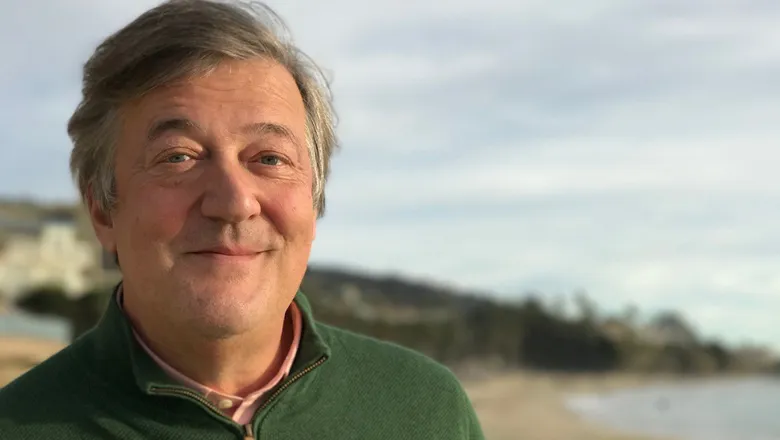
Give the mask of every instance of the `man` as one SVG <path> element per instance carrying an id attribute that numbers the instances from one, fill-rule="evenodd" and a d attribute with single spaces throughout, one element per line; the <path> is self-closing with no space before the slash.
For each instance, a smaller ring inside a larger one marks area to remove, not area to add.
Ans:
<path id="1" fill-rule="evenodd" d="M 482 433 L 469 400 L 449 370 L 411 351 L 316 322 L 300 286 L 315 235 L 316 221 L 325 207 L 324 187 L 336 141 L 330 94 L 315 65 L 279 35 L 271 10 L 203 0 L 173 0 L 151 9 L 102 43 L 84 67 L 83 99 L 67 126 L 74 145 L 70 164 L 101 246 L 116 255 L 123 277 L 101 322 L 92 331 L 0 391 L 0 439 L 17 439 L 297 439 L 340 440 L 351 439 L 482 439 Z"/>

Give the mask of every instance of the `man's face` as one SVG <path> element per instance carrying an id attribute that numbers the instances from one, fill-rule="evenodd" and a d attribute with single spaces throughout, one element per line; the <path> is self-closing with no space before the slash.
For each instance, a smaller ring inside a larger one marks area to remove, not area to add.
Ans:
<path id="1" fill-rule="evenodd" d="M 305 272 L 315 232 L 316 217 L 312 195 L 313 175 L 306 143 L 305 108 L 293 77 L 281 65 L 265 60 L 225 62 L 208 76 L 188 79 L 157 90 L 121 108 L 121 124 L 116 153 L 117 206 L 108 219 L 92 208 L 94 226 L 104 247 L 118 252 L 123 275 L 127 302 L 133 305 L 134 313 L 174 321 L 174 325 L 186 325 L 212 337 L 223 337 L 249 330 L 273 316 L 279 316 L 291 301 Z"/>

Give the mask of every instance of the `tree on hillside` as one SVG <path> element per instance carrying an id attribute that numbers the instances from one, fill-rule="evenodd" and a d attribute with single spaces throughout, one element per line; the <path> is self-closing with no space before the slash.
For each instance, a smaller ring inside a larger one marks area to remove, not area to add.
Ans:
<path id="1" fill-rule="evenodd" d="M 649 324 L 648 329 L 654 339 L 664 344 L 688 346 L 697 344 L 698 337 L 692 327 L 680 313 L 673 311 L 662 311 L 655 315 Z"/>
<path id="2" fill-rule="evenodd" d="M 598 308 L 595 302 L 587 296 L 587 292 L 583 290 L 580 290 L 574 293 L 573 301 L 576 307 L 580 321 L 588 325 L 593 326 L 597 325 L 599 318 Z"/>
<path id="3" fill-rule="evenodd" d="M 622 323 L 627 326 L 633 329 L 636 329 L 639 323 L 639 311 L 638 307 L 634 304 L 626 304 L 620 314 L 619 318 Z"/>
<path id="4" fill-rule="evenodd" d="M 15 303 L 19 309 L 36 315 L 51 316 L 65 319 L 70 323 L 72 339 L 76 338 L 91 328 L 98 322 L 106 307 L 110 294 L 110 290 L 96 290 L 74 298 L 69 297 L 63 290 L 56 286 L 45 286 L 30 291 L 20 296 Z"/>
<path id="5" fill-rule="evenodd" d="M 74 340 L 95 326 L 102 316 L 111 297 L 111 290 L 95 290 L 85 294 L 74 300 L 70 317 L 72 328 L 72 338 Z"/>
<path id="6" fill-rule="evenodd" d="M 69 318 L 71 311 L 71 302 L 64 290 L 57 286 L 41 286 L 23 294 L 16 299 L 15 304 L 19 309 L 32 314 Z"/>
<path id="7" fill-rule="evenodd" d="M 730 367 L 732 360 L 732 356 L 722 344 L 716 341 L 714 341 L 705 345 L 705 350 L 712 356 L 715 361 L 718 370 L 725 370 Z"/>

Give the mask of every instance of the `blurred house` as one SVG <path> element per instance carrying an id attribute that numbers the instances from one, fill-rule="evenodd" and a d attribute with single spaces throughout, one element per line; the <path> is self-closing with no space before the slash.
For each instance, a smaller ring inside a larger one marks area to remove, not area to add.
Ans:
<path id="1" fill-rule="evenodd" d="M 622 343 L 636 341 L 638 340 L 637 330 L 630 324 L 620 319 L 614 318 L 607 318 L 600 326 L 601 331 L 612 341 L 616 343 Z"/>
<path id="2" fill-rule="evenodd" d="M 94 281 L 96 268 L 100 266 L 99 253 L 94 244 L 79 237 L 78 227 L 75 217 L 70 212 L 63 211 L 46 214 L 37 218 L 14 216 L 0 216 L 0 295 L 10 300 L 27 290 L 43 286 L 56 286 L 75 296 L 90 289 Z"/>
<path id="3" fill-rule="evenodd" d="M 778 364 L 778 355 L 770 349 L 764 346 L 754 344 L 744 343 L 734 348 L 733 353 L 739 364 L 743 367 L 751 368 L 762 367 L 770 367 Z"/>

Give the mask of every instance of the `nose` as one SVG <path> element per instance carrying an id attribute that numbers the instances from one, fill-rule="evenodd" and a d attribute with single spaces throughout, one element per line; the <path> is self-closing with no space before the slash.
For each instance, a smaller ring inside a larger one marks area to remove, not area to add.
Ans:
<path id="1" fill-rule="evenodd" d="M 208 172 L 205 182 L 206 187 L 201 206 L 202 214 L 207 218 L 231 224 L 236 224 L 261 214 L 261 206 L 258 197 L 256 184 L 250 172 L 241 163 L 213 163 Z"/>

